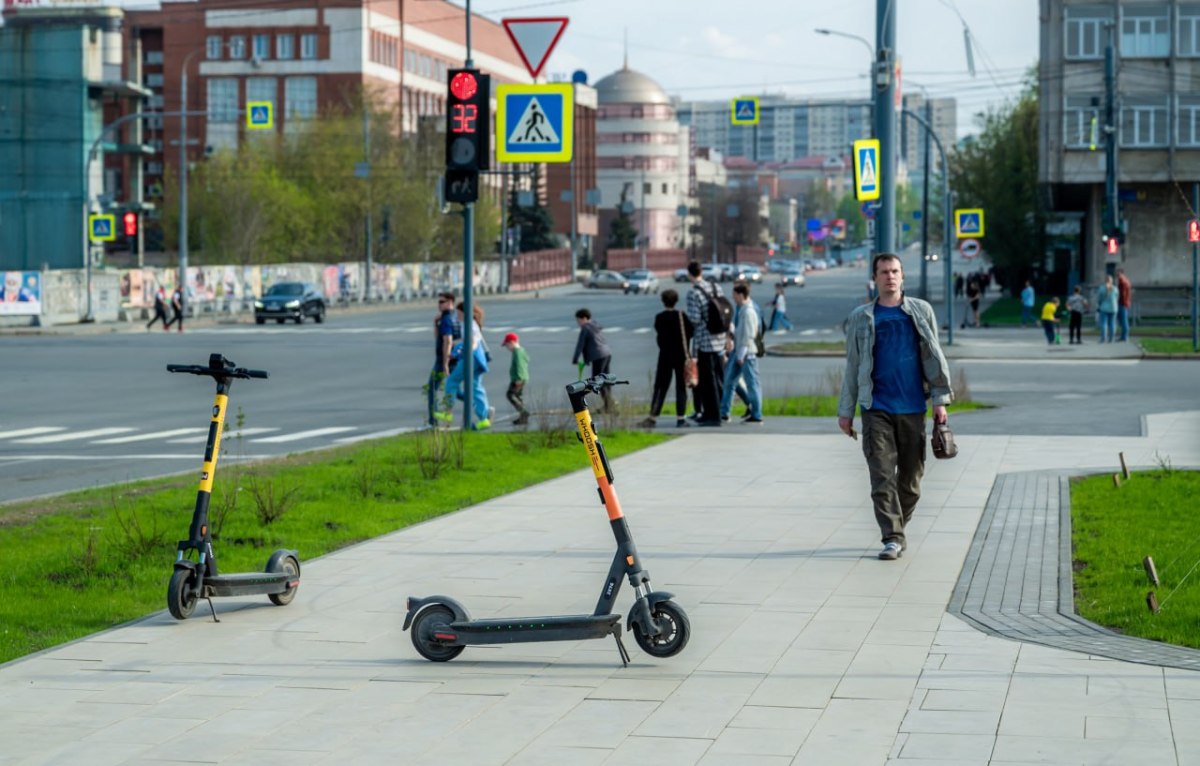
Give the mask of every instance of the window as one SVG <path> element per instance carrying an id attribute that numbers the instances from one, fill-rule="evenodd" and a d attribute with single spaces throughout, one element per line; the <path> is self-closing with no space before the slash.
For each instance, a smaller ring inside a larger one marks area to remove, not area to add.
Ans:
<path id="1" fill-rule="evenodd" d="M 300 36 L 301 49 L 300 56 L 303 59 L 317 59 L 317 35 L 314 33 L 307 33 Z"/>
<path id="2" fill-rule="evenodd" d="M 1190 94 L 1186 95 L 1180 94 L 1178 98 L 1178 111 L 1177 142 L 1179 146 L 1200 147 L 1200 94 Z"/>
<path id="3" fill-rule="evenodd" d="M 146 174 L 152 176 L 162 175 L 163 169 L 163 162 L 147 162 L 145 166 Z"/>
<path id="4" fill-rule="evenodd" d="M 229 40 L 229 58 L 236 60 L 243 60 L 246 56 L 246 46 L 245 37 L 241 35 L 232 35 Z"/>
<path id="5" fill-rule="evenodd" d="M 1165 97 L 1148 97 L 1126 96 L 1122 104 L 1120 122 L 1120 145 L 1128 147 L 1144 147 L 1165 146 L 1168 141 L 1168 112 Z"/>
<path id="6" fill-rule="evenodd" d="M 223 38 L 219 35 L 211 35 L 206 38 L 206 57 L 211 60 L 218 60 L 222 58 L 223 44 Z"/>
<path id="7" fill-rule="evenodd" d="M 238 103 L 238 82 L 236 78 L 209 78 L 207 82 L 207 96 L 209 121 L 213 123 L 233 123 L 237 121 Z"/>
<path id="8" fill-rule="evenodd" d="M 1099 119 L 1099 97 L 1091 95 L 1067 95 L 1064 112 L 1064 145 L 1069 148 L 1089 148 L 1093 145 L 1103 145 L 1103 137 L 1100 132 Z"/>
<path id="9" fill-rule="evenodd" d="M 270 77 L 252 77 L 246 79 L 246 103 L 263 101 L 270 102 L 275 106 L 277 99 L 277 89 L 276 78 Z M 273 109 L 277 115 L 277 109 Z"/>
<path id="10" fill-rule="evenodd" d="M 661 184 L 662 190 L 662 194 L 666 196 L 669 192 L 668 193 L 669 188 L 669 184 L 665 182 Z"/>
<path id="11" fill-rule="evenodd" d="M 281 34 L 276 36 L 276 58 L 283 60 L 289 60 L 294 58 L 294 49 L 295 39 L 293 35 L 289 34 Z"/>
<path id="12" fill-rule="evenodd" d="M 317 81 L 315 77 L 289 77 L 285 79 L 285 98 L 286 120 L 290 123 L 293 119 L 302 120 L 310 119 L 316 116 L 317 108 Z"/>
<path id="13" fill-rule="evenodd" d="M 1102 57 L 1105 32 L 1104 25 L 1112 20 L 1110 8 L 1102 6 L 1067 7 L 1064 26 L 1066 37 L 1065 43 L 1066 59 L 1093 59 Z"/>
<path id="14" fill-rule="evenodd" d="M 153 73 L 145 75 L 145 86 L 152 88 L 161 88 L 164 83 L 164 75 L 161 73 Z"/>
<path id="15" fill-rule="evenodd" d="M 1180 4 L 1178 12 L 1178 44 L 1177 55 L 1184 57 L 1200 57 L 1200 4 Z"/>
<path id="16" fill-rule="evenodd" d="M 1124 5 L 1122 12 L 1120 43 L 1122 57 L 1167 57 L 1170 53 L 1170 39 L 1168 30 L 1169 10 L 1166 5 L 1156 6 Z"/>
<path id="17" fill-rule="evenodd" d="M 643 185 L 643 194 L 648 195 L 652 194 L 652 184 L 649 182 L 645 182 Z"/>
<path id="18" fill-rule="evenodd" d="M 253 57 L 264 61 L 270 57 L 270 42 L 271 38 L 269 34 L 255 34 L 253 37 Z"/>
<path id="19" fill-rule="evenodd" d="M 148 65 L 163 65 L 163 51 L 146 51 L 144 58 L 144 63 Z"/>

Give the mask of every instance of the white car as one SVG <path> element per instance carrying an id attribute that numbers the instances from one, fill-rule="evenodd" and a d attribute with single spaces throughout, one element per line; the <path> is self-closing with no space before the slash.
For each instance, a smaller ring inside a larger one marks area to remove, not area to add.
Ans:
<path id="1" fill-rule="evenodd" d="M 796 265 L 791 265 L 786 267 L 777 274 L 779 283 L 788 286 L 792 286 L 805 287 L 806 280 L 803 269 Z"/>

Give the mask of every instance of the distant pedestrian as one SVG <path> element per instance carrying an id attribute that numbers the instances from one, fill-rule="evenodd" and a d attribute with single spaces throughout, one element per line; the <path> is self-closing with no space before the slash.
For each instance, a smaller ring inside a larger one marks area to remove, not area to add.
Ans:
<path id="1" fill-rule="evenodd" d="M 164 325 L 164 329 L 169 329 L 170 325 L 178 323 L 178 332 L 183 332 L 184 316 L 184 299 L 182 289 L 176 286 L 171 298 L 171 306 L 173 314 L 172 318 Z"/>
<path id="2" fill-rule="evenodd" d="M 962 273 L 955 272 L 954 277 L 954 295 L 956 298 L 960 298 L 964 296 L 965 281 Z"/>
<path id="3" fill-rule="evenodd" d="M 729 417 L 733 397 L 739 378 L 743 379 L 746 394 L 747 414 L 741 421 L 746 424 L 759 424 L 763 423 L 762 410 L 762 392 L 757 363 L 757 338 L 761 321 L 758 311 L 749 297 L 749 287 L 744 283 L 737 283 L 733 289 L 734 300 L 736 305 L 733 337 L 726 342 L 729 353 L 725 371 L 724 392 L 720 406 L 722 421 Z"/>
<path id="4" fill-rule="evenodd" d="M 147 330 L 151 329 L 155 322 L 161 322 L 165 332 L 168 328 L 168 319 L 166 311 L 166 300 L 165 289 L 160 285 L 154 297 L 154 316 L 147 324 Z"/>
<path id="5" fill-rule="evenodd" d="M 1020 296 L 1021 302 L 1021 327 L 1026 326 L 1026 321 L 1033 323 L 1033 310 L 1035 306 L 1036 296 L 1031 281 L 1027 280 Z"/>
<path id="6" fill-rule="evenodd" d="M 473 321 L 471 332 L 471 350 L 466 349 L 463 341 L 457 341 L 452 352 L 455 361 L 445 383 L 445 391 L 448 401 L 465 400 L 469 394 L 475 419 L 472 430 L 484 430 L 491 427 L 491 410 L 482 378 L 489 371 L 490 354 L 487 350 L 482 331 L 484 312 L 479 303 L 474 303 L 472 311 Z M 472 391 L 468 394 L 465 390 L 465 353 L 472 353 L 473 369 Z M 463 325 L 465 314 L 465 304 L 460 301 L 456 307 L 458 322 Z"/>
<path id="7" fill-rule="evenodd" d="M 966 290 L 966 294 L 970 315 L 964 318 L 961 326 L 964 328 L 968 326 L 976 327 L 980 327 L 980 314 L 979 312 L 982 289 L 979 281 L 975 276 L 971 276 L 967 283 Z"/>
<path id="8" fill-rule="evenodd" d="M 672 380 L 675 384 L 676 427 L 687 427 L 687 388 L 685 374 L 685 364 L 690 355 L 689 344 L 695 330 L 689 318 L 676 308 L 679 297 L 675 289 L 664 290 L 660 298 L 665 309 L 656 315 L 654 322 L 658 354 L 649 416 L 639 424 L 651 428 L 656 427 L 656 419 L 662 412 Z"/>
<path id="9" fill-rule="evenodd" d="M 529 420 L 529 413 L 524 404 L 523 397 L 524 391 L 529 380 L 529 361 L 528 352 L 519 344 L 519 336 L 515 333 L 509 332 L 503 339 L 502 346 L 511 352 L 510 375 L 510 382 L 505 396 L 518 414 L 512 424 L 517 425 L 527 425 Z"/>
<path id="10" fill-rule="evenodd" d="M 1083 294 L 1081 285 L 1076 285 L 1071 296 L 1067 299 L 1067 307 L 1069 314 L 1069 344 L 1082 344 L 1081 331 L 1084 312 L 1088 312 L 1089 304 Z"/>
<path id="11" fill-rule="evenodd" d="M 428 401 L 428 424 L 435 427 L 440 422 L 449 422 L 452 418 L 452 400 L 448 401 L 443 400 L 443 390 L 444 384 L 451 370 L 453 346 L 461 337 L 461 328 L 455 320 L 454 295 L 449 292 L 440 292 L 437 301 L 438 312 L 434 318 L 435 342 L 435 357 L 426 386 Z"/>
<path id="12" fill-rule="evenodd" d="M 1059 335 L 1059 319 L 1058 315 L 1060 304 L 1059 298 L 1055 296 L 1045 303 L 1042 310 L 1041 317 L 1041 322 L 1049 345 L 1054 345 L 1061 342 Z"/>
<path id="13" fill-rule="evenodd" d="M 611 351 L 604 337 L 602 325 L 592 320 L 591 312 L 586 308 L 581 308 L 574 314 L 580 331 L 572 358 L 572 366 L 580 363 L 591 364 L 593 376 L 609 372 L 611 364 Z M 601 390 L 605 412 L 615 412 L 615 406 L 611 394 L 611 385 L 604 385 Z"/>
<path id="14" fill-rule="evenodd" d="M 1098 289 L 1096 300 L 1099 314 L 1100 336 L 1100 343 L 1114 342 L 1115 338 L 1114 328 L 1119 299 L 1119 291 L 1114 282 L 1112 275 L 1106 275 L 1104 284 Z"/>
<path id="15" fill-rule="evenodd" d="M 949 422 L 946 407 L 952 399 L 949 369 L 938 340 L 938 321 L 931 306 L 925 301 L 906 296 L 903 291 L 903 271 L 898 255 L 880 252 L 872 261 L 880 291 L 878 300 L 853 309 L 848 319 L 846 367 L 838 406 L 838 428 L 849 437 L 858 438 L 852 425 L 856 409 L 861 409 L 863 448 L 869 470 L 874 511 L 884 545 L 877 557 L 888 561 L 899 558 L 906 546 L 906 528 L 918 504 L 926 451 L 925 430 L 926 409 L 931 399 L 935 425 Z"/>
<path id="16" fill-rule="evenodd" d="M 695 418 L 700 426 L 721 427 L 719 405 L 723 392 L 726 332 L 712 332 L 707 321 L 710 311 L 718 311 L 716 298 L 724 298 L 719 285 L 707 282 L 702 276 L 701 264 L 697 261 L 691 261 L 686 267 L 692 286 L 687 296 L 686 313 L 694 328 L 693 346 L 698 369 L 698 382 L 695 388 L 696 410 Z"/>
<path id="17" fill-rule="evenodd" d="M 786 330 L 790 330 L 794 328 L 787 314 L 787 306 L 785 292 L 785 286 L 782 282 L 775 285 L 775 295 L 771 301 L 772 309 L 771 316 L 768 327 L 769 330 L 773 331 L 779 326 Z"/>
<path id="18" fill-rule="evenodd" d="M 1132 306 L 1132 285 L 1123 268 L 1117 268 L 1118 306 L 1116 320 L 1118 332 L 1117 341 L 1124 342 L 1128 340 L 1130 329 L 1130 314 Z"/>

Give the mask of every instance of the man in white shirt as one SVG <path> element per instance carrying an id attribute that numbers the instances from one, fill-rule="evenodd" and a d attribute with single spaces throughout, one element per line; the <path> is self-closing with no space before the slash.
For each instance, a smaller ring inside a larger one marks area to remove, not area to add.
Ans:
<path id="1" fill-rule="evenodd" d="M 720 414 L 723 419 L 729 416 L 734 392 L 739 376 L 746 388 L 748 413 L 741 421 L 746 424 L 759 424 L 763 423 L 762 410 L 762 391 L 757 366 L 757 338 L 761 321 L 757 310 L 749 297 L 749 287 L 743 283 L 738 283 L 732 288 L 736 307 L 735 312 L 733 337 L 725 344 L 729 355 L 725 370 L 724 388 L 720 406 Z"/>

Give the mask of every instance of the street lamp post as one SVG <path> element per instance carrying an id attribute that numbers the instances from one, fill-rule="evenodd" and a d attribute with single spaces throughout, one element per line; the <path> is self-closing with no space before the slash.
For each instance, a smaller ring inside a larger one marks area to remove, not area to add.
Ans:
<path id="1" fill-rule="evenodd" d="M 188 84 L 188 65 L 192 57 L 206 48 L 198 48 L 186 54 L 181 69 L 180 135 L 179 141 L 180 149 L 179 162 L 180 168 L 178 259 L 178 287 L 182 300 L 186 300 L 186 279 L 189 252 L 188 231 L 188 157 L 187 148 L 189 144 L 187 132 Z"/>

